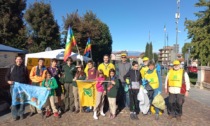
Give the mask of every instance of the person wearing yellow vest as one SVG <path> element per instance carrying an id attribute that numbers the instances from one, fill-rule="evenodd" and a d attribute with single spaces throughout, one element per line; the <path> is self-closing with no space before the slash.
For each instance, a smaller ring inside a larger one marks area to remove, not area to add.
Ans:
<path id="1" fill-rule="evenodd" d="M 152 61 L 151 60 L 148 64 L 148 69 L 145 75 L 145 79 L 149 82 L 149 84 L 152 88 L 153 89 L 152 94 L 152 96 L 148 98 L 150 98 L 150 105 L 152 105 L 152 102 L 156 95 L 160 94 L 162 91 L 162 86 L 161 77 L 157 71 L 155 67 L 155 63 Z M 154 106 L 156 114 L 155 117 L 155 119 L 158 120 L 159 118 L 159 109 L 155 107 Z"/>
<path id="2" fill-rule="evenodd" d="M 180 67 L 180 62 L 177 60 L 176 59 L 173 63 L 173 69 L 171 69 L 168 73 L 166 77 L 165 84 L 165 92 L 168 93 L 169 93 L 169 107 L 168 112 L 169 114 L 168 119 L 176 118 L 180 123 L 181 119 L 182 113 L 182 108 L 184 101 L 184 96 L 188 96 L 188 94 L 190 87 L 190 82 L 188 74 Z"/>
<path id="3" fill-rule="evenodd" d="M 143 65 L 140 70 L 140 72 L 143 79 L 145 75 L 145 74 L 148 70 L 149 69 L 148 66 L 147 66 L 149 62 L 149 58 L 148 57 L 144 57 L 143 60 Z"/>
<path id="4" fill-rule="evenodd" d="M 109 71 L 110 69 L 114 69 L 115 71 L 115 66 L 111 63 L 108 61 L 110 60 L 109 55 L 106 54 L 105 56 L 104 54 L 103 61 L 105 61 L 98 66 L 98 70 L 102 70 L 105 76 L 108 77 L 109 77 Z"/>

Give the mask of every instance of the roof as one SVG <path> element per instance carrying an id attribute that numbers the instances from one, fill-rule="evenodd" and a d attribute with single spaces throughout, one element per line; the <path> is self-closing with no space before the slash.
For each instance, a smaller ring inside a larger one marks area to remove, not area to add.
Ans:
<path id="1" fill-rule="evenodd" d="M 26 51 L 15 48 L 1 44 L 0 45 L 0 52 L 13 52 L 22 53 L 26 53 Z"/>

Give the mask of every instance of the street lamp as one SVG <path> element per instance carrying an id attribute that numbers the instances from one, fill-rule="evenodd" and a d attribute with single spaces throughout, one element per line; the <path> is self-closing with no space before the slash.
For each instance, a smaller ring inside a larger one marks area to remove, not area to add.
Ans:
<path id="1" fill-rule="evenodd" d="M 177 12 L 175 14 L 176 23 L 175 21 L 176 25 L 176 39 L 175 52 L 175 59 L 178 53 L 178 31 L 179 33 L 178 27 L 178 23 L 180 16 L 180 0 L 177 0 Z"/>

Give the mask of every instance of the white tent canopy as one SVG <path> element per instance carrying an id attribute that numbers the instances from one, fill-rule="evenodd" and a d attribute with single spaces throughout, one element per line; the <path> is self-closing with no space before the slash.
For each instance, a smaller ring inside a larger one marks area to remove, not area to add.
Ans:
<path id="1" fill-rule="evenodd" d="M 27 65 L 27 62 L 28 58 L 47 58 L 52 59 L 54 58 L 59 60 L 63 60 L 64 56 L 65 49 L 59 49 L 55 50 L 49 51 L 34 53 L 26 54 L 25 57 L 25 65 Z M 75 61 L 75 60 L 80 59 L 82 61 L 88 62 L 87 61 L 91 59 L 85 56 L 82 56 L 76 53 L 72 52 L 70 57 Z"/>

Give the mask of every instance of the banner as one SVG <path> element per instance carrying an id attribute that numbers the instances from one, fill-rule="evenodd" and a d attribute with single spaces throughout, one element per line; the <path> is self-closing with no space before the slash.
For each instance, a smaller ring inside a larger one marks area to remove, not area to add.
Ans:
<path id="1" fill-rule="evenodd" d="M 76 83 L 77 83 L 79 96 L 80 106 L 95 106 L 95 99 L 97 91 L 96 90 L 96 81 L 81 80 L 77 80 Z"/>
<path id="2" fill-rule="evenodd" d="M 28 85 L 29 84 L 24 84 L 16 82 L 14 84 L 12 95 L 12 105 L 15 105 L 28 103 L 38 108 L 39 109 L 43 108 L 42 107 L 45 103 L 48 97 L 50 92 L 50 91 L 46 89 L 48 88 L 43 87 Z"/>

